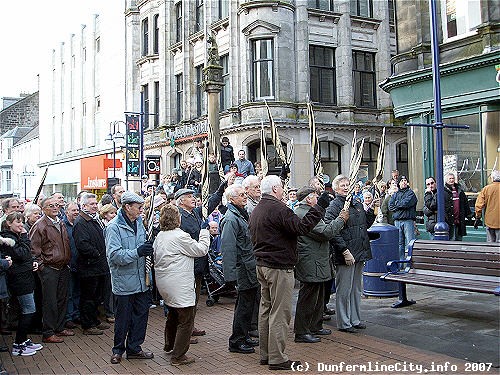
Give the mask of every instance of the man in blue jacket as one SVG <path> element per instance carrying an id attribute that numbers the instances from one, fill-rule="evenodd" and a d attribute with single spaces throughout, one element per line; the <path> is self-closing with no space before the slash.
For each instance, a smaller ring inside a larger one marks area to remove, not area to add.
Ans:
<path id="1" fill-rule="evenodd" d="M 391 196 L 388 207 L 393 213 L 394 224 L 399 230 L 399 245 L 400 259 L 405 259 L 405 253 L 408 243 L 415 238 L 416 207 L 418 200 L 414 192 L 410 189 L 408 180 L 405 175 L 399 177 L 398 184 L 399 190 Z"/>
<path id="2" fill-rule="evenodd" d="M 106 253 L 111 275 L 112 290 L 116 297 L 115 325 L 113 353 L 111 357 L 111 364 L 119 364 L 125 351 L 128 359 L 150 359 L 154 357 L 153 353 L 143 351 L 141 345 L 145 339 L 151 297 L 149 288 L 146 284 L 145 261 L 145 256 L 151 256 L 153 252 L 153 244 L 145 241 L 145 229 L 141 217 L 143 210 L 144 199 L 135 193 L 127 191 L 121 195 L 122 207 L 118 210 L 117 215 L 105 229 L 105 235 Z"/>

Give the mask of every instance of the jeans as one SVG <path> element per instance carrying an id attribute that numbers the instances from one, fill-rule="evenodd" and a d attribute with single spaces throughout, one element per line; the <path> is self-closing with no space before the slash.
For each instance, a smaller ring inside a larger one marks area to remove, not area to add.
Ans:
<path id="1" fill-rule="evenodd" d="M 394 220 L 394 224 L 399 230 L 399 250 L 400 258 L 402 261 L 405 257 L 405 254 L 408 244 L 411 240 L 415 239 L 415 222 L 412 220 Z"/>
<path id="2" fill-rule="evenodd" d="M 70 281 L 68 291 L 68 298 L 67 311 L 65 321 L 72 321 L 76 320 L 80 318 L 80 312 L 79 308 L 80 298 L 80 285 L 78 273 L 71 271 L 70 274 Z"/>
<path id="3" fill-rule="evenodd" d="M 21 310 L 21 315 L 19 316 L 17 329 L 16 334 L 15 343 L 21 344 L 27 340 L 27 334 L 31 327 L 35 311 L 36 311 L 34 298 L 34 294 L 32 291 L 31 293 L 23 295 L 17 297 Z"/>
<path id="4" fill-rule="evenodd" d="M 486 227 L 487 241 L 488 242 L 495 242 L 500 243 L 500 229 L 498 229 Z"/>
<path id="5" fill-rule="evenodd" d="M 34 298 L 34 292 L 27 294 L 19 296 L 17 296 L 21 310 L 21 314 L 32 314 L 36 312 L 36 310 Z"/>

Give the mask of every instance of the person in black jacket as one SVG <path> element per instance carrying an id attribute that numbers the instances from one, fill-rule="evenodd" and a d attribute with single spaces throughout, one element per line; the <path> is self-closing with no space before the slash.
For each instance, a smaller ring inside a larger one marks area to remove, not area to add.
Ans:
<path id="1" fill-rule="evenodd" d="M 451 223 L 449 223 L 449 240 L 461 241 L 462 237 L 466 235 L 466 218 L 471 216 L 472 214 L 466 194 L 459 186 L 456 182 L 454 173 L 448 173 L 445 177 L 444 196 L 445 194 L 445 205 L 448 205 L 451 209 L 453 219 Z"/>
<path id="2" fill-rule="evenodd" d="M 432 238 L 434 238 L 435 229 L 434 228 L 437 222 L 437 187 L 435 178 L 431 176 L 426 179 L 426 188 L 424 196 L 424 200 L 423 213 L 427 217 L 426 226 L 426 230 L 428 231 Z M 447 200 L 445 199 L 445 220 L 449 227 L 453 224 L 453 210 L 452 201 Z"/>
<path id="3" fill-rule="evenodd" d="M 374 223 L 375 216 L 371 210 L 365 211 L 362 203 L 352 199 L 349 206 L 349 218 L 340 233 L 330 241 L 330 248 L 334 255 L 334 262 L 336 266 L 336 309 L 337 327 L 339 331 L 353 333 L 358 329 L 363 329 L 367 326 L 361 322 L 360 310 L 362 287 L 362 272 L 365 262 L 372 258 L 367 229 Z M 345 204 L 346 198 L 349 192 L 349 180 L 346 176 L 338 175 L 333 181 L 332 185 L 336 194 L 326 211 L 324 220 L 327 224 L 338 217 Z"/>
<path id="4" fill-rule="evenodd" d="M 229 139 L 226 137 L 222 137 L 221 144 L 221 163 L 225 173 L 229 172 L 229 167 L 235 160 L 234 151 L 233 147 L 229 144 Z"/>
<path id="5" fill-rule="evenodd" d="M 34 270 L 35 272 L 39 265 L 34 261 L 31 253 L 30 242 L 23 224 L 23 215 L 18 212 L 14 212 L 7 215 L 1 227 L 2 231 L 0 235 L 2 238 L 1 253 L 5 256 L 10 256 L 13 265 L 7 270 L 7 284 L 11 297 L 16 297 L 19 303 L 21 310 L 21 314 L 18 320 L 15 341 L 13 345 L 12 355 L 17 356 L 30 356 L 36 354 L 36 351 L 43 348 L 42 344 L 37 344 L 28 339 L 27 334 L 30 329 L 36 311 L 34 298 L 35 280 Z"/>
<path id="6" fill-rule="evenodd" d="M 85 335 L 99 335 L 103 334 L 103 330 L 110 327 L 108 324 L 100 322 L 98 318 L 98 307 L 100 299 L 102 295 L 106 280 L 106 276 L 109 272 L 106 256 L 106 249 L 103 231 L 104 227 L 103 223 L 98 219 L 98 204 L 96 195 L 87 193 L 82 196 L 81 201 L 81 210 L 78 217 L 75 220 L 73 230 L 73 236 L 78 254 L 77 261 L 80 278 L 80 316 L 82 328 Z"/>

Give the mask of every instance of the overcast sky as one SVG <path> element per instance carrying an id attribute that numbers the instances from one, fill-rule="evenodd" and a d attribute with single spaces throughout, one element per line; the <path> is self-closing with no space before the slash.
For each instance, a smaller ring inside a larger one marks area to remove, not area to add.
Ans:
<path id="1" fill-rule="evenodd" d="M 22 92 L 32 93 L 38 90 L 37 74 L 41 72 L 40 60 L 47 55 L 47 51 L 57 47 L 63 41 L 67 41 L 71 33 L 78 33 L 81 24 L 89 24 L 92 15 L 97 13 L 106 1 L 124 1 L 121 0 L 10 0 L 2 1 L 0 23 L 0 42 L 2 54 L 0 61 L 0 97 L 16 97 Z"/>

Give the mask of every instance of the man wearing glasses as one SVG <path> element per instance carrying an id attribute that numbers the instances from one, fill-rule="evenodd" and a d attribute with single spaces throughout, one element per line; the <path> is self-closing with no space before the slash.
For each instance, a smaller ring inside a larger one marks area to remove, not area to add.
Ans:
<path id="1" fill-rule="evenodd" d="M 65 226 L 58 217 L 59 205 L 53 196 L 42 200 L 41 205 L 44 216 L 35 223 L 30 231 L 32 253 L 38 264 L 38 273 L 41 281 L 43 297 L 42 314 L 43 319 L 42 338 L 43 343 L 63 343 L 63 336 L 74 336 L 74 331 L 64 328 L 67 305 L 70 272 L 69 265 L 71 254 L 68 234 Z"/>
<path id="2" fill-rule="evenodd" d="M 426 228 L 432 238 L 434 238 L 434 228 L 437 222 L 437 187 L 435 178 L 432 175 L 425 180 L 426 186 L 424 197 L 424 203 L 423 212 L 427 219 L 426 224 Z M 445 220 L 449 226 L 453 223 L 453 207 L 450 202 L 445 200 Z"/>

